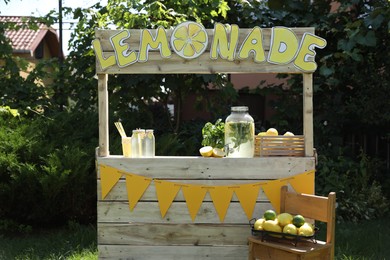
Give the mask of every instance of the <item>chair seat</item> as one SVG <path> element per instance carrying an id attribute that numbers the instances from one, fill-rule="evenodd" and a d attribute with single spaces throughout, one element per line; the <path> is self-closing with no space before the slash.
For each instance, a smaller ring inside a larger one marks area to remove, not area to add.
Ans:
<path id="1" fill-rule="evenodd" d="M 274 252 L 284 251 L 288 255 L 293 255 L 300 256 L 307 255 L 320 257 L 317 259 L 330 259 L 327 257 L 323 258 L 319 256 L 327 255 L 331 250 L 332 246 L 331 244 L 327 244 L 323 241 L 316 240 L 315 241 L 300 241 L 295 245 L 294 241 L 289 241 L 286 239 L 278 239 L 274 238 L 261 241 L 261 238 L 252 236 L 248 238 L 252 252 L 253 256 L 262 257 L 259 259 L 277 259 L 278 255 Z M 291 259 L 300 259 L 299 257 Z"/>

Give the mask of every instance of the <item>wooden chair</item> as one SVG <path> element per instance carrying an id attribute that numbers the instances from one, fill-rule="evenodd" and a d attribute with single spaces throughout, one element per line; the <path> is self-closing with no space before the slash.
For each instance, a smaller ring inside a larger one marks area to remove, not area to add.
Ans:
<path id="1" fill-rule="evenodd" d="M 287 212 L 291 214 L 300 214 L 306 218 L 327 223 L 326 227 L 326 241 L 315 240 L 316 244 L 312 241 L 299 241 L 296 245 L 287 239 L 271 240 L 262 240 L 261 238 L 252 236 L 248 238 L 249 242 L 249 260 L 253 260 L 258 259 L 263 260 L 273 259 L 277 260 L 300 259 L 310 259 L 323 260 L 334 259 L 335 213 L 335 208 L 336 194 L 332 191 L 327 197 L 289 192 L 287 186 L 281 187 L 281 205 L 280 212 Z"/>

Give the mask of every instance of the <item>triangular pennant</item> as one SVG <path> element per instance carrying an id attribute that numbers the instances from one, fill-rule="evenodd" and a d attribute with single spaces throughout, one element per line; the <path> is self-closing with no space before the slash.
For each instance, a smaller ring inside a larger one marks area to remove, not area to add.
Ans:
<path id="1" fill-rule="evenodd" d="M 262 187 L 264 192 L 270 201 L 271 204 L 274 208 L 276 212 L 280 213 L 280 211 L 281 187 L 287 183 L 287 181 L 282 179 L 283 180 L 277 180 L 269 181 L 263 184 Z"/>
<path id="2" fill-rule="evenodd" d="M 108 166 L 104 165 L 100 165 L 100 171 L 101 187 L 102 199 L 104 199 L 111 190 L 119 180 L 121 178 L 122 174 L 115 168 Z"/>
<path id="3" fill-rule="evenodd" d="M 142 176 L 131 174 L 127 174 L 126 177 L 126 183 L 128 198 L 129 203 L 129 207 L 131 211 L 133 210 L 137 203 L 144 193 L 145 191 L 148 187 L 152 180 L 151 178 L 147 178 Z"/>
<path id="4" fill-rule="evenodd" d="M 166 213 L 171 205 L 173 201 L 181 187 L 179 184 L 176 184 L 172 182 L 169 182 L 160 180 L 156 180 L 154 181 L 156 188 L 156 192 L 162 218 L 164 218 Z"/>
<path id="5" fill-rule="evenodd" d="M 233 189 L 228 186 L 210 186 L 208 190 L 209 190 L 215 208 L 218 214 L 220 221 L 223 222 L 233 194 Z"/>
<path id="6" fill-rule="evenodd" d="M 314 185 L 315 181 L 315 170 L 313 170 L 297 175 L 292 178 L 288 179 L 288 181 L 291 185 L 294 190 L 298 193 L 313 194 L 315 193 L 315 189 Z"/>
<path id="7" fill-rule="evenodd" d="M 182 186 L 182 190 L 190 215 L 192 219 L 192 221 L 194 221 L 198 211 L 200 207 L 207 192 L 207 188 L 200 186 L 202 185 L 191 185 L 187 184 Z"/>
<path id="8" fill-rule="evenodd" d="M 244 211 L 247 216 L 248 220 L 252 219 L 253 212 L 259 192 L 261 185 L 261 183 L 253 183 L 251 184 L 243 184 L 233 188 L 235 193 L 237 196 Z"/>

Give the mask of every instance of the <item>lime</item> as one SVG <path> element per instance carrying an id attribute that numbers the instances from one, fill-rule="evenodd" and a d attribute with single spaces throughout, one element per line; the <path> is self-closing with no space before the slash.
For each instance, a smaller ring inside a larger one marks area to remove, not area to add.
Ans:
<path id="1" fill-rule="evenodd" d="M 287 213 L 282 213 L 277 216 L 277 218 L 280 226 L 281 225 L 283 227 L 287 225 L 287 224 L 291 224 L 292 223 L 293 217 L 291 214 Z"/>
<path id="2" fill-rule="evenodd" d="M 263 216 L 265 220 L 275 220 L 277 215 L 276 216 L 276 212 L 273 210 L 267 210 L 264 214 Z"/>
<path id="3" fill-rule="evenodd" d="M 301 215 L 296 215 L 293 217 L 292 224 L 293 224 L 297 227 L 299 228 L 300 227 L 305 223 L 305 218 Z"/>

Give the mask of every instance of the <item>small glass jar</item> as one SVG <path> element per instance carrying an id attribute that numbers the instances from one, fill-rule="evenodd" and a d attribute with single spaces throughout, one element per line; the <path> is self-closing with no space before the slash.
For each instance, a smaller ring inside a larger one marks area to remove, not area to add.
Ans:
<path id="1" fill-rule="evenodd" d="M 145 136 L 143 140 L 143 157 L 154 157 L 155 155 L 155 143 L 154 130 L 150 129 L 146 129 L 148 130 L 145 130 Z"/>
<path id="2" fill-rule="evenodd" d="M 143 141 L 145 134 L 145 130 L 141 129 L 137 129 L 132 131 L 132 135 L 131 139 L 132 143 L 131 148 L 131 157 L 134 158 L 141 158 L 143 154 Z"/>
<path id="3" fill-rule="evenodd" d="M 236 106 L 231 108 L 231 114 L 226 118 L 225 123 L 225 150 L 227 157 L 236 158 L 250 158 L 254 157 L 254 150 L 255 146 L 254 137 L 255 130 L 254 129 L 254 122 L 253 118 L 249 115 L 247 106 Z"/>

